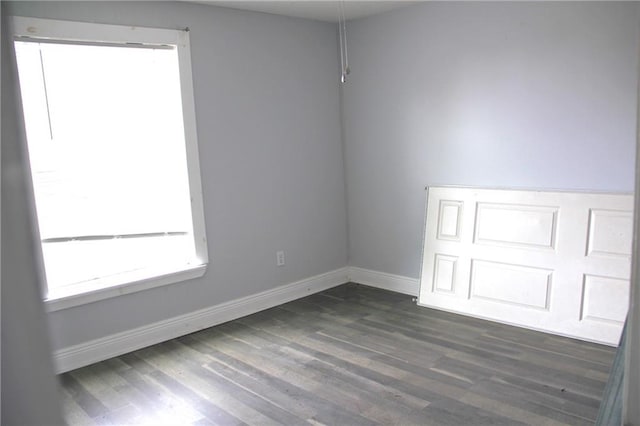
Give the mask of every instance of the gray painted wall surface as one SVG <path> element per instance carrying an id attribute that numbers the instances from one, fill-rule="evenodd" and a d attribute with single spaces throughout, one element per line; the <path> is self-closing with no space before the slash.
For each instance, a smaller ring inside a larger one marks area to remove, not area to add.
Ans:
<path id="1" fill-rule="evenodd" d="M 350 265 L 415 278 L 419 277 L 425 201 L 424 186 L 437 184 L 582 190 L 633 191 L 634 177 L 638 26 L 637 3 L 548 2 L 466 2 L 431 2 L 352 22 L 348 28 L 349 57 L 352 72 L 344 89 L 345 160 L 348 192 Z"/>
<path id="2" fill-rule="evenodd" d="M 54 425 L 63 424 L 58 402 L 58 391 L 50 351 L 50 343 L 45 313 L 42 304 L 39 284 L 40 278 L 31 260 L 37 256 L 32 231 L 31 216 L 24 213 L 29 203 L 24 194 L 30 191 L 26 171 L 22 164 L 25 153 L 21 144 L 17 143 L 23 136 L 22 130 L 14 125 L 16 121 L 16 106 L 15 75 L 12 71 L 15 62 L 9 54 L 10 40 L 3 36 L 2 43 L 1 85 L 2 89 L 1 138 L 2 199 L 1 276 L 2 287 L 1 292 L 2 355 L 1 364 L 2 383 L 1 390 L 2 417 L 0 421 L 1 425 Z"/>
<path id="3" fill-rule="evenodd" d="M 639 131 L 637 135 L 636 156 L 635 185 L 636 190 L 634 210 L 634 233 L 631 270 L 631 278 L 630 307 L 626 322 L 626 345 L 623 357 L 624 362 L 623 383 L 623 401 L 614 401 L 623 407 L 622 420 L 624 425 L 636 425 L 640 424 L 640 386 L 640 191 L 640 148 L 640 111 L 638 111 L 637 118 Z M 638 93 L 638 105 L 640 105 L 640 87 Z"/>
<path id="4" fill-rule="evenodd" d="M 335 26 L 329 24 L 195 4 L 160 2 L 70 2 L 18 2 L 7 5 L 9 14 L 48 18 L 167 28 L 190 28 L 191 52 L 210 266 L 203 278 L 52 313 L 49 316 L 54 349 L 62 348 L 183 314 L 343 267 L 347 264 L 346 217 L 339 106 L 338 69 Z M 286 251 L 286 267 L 277 268 L 275 253 L 279 248 Z"/>

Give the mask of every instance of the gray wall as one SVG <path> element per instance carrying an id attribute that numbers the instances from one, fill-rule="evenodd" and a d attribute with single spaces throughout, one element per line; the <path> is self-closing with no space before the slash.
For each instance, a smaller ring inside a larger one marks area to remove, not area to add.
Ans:
<path id="1" fill-rule="evenodd" d="M 38 283 L 40 278 L 32 261 L 37 255 L 31 220 L 32 216 L 24 213 L 29 209 L 29 200 L 23 196 L 31 190 L 27 180 L 28 174 L 23 166 L 25 155 L 24 145 L 17 143 L 24 136 L 22 130 L 13 125 L 16 121 L 16 104 L 17 94 L 15 90 L 15 61 L 9 53 L 11 44 L 8 37 L 2 36 L 1 86 L 2 90 L 1 136 L 2 146 L 1 155 L 2 183 L 1 188 L 2 198 L 1 279 L 2 369 L 1 403 L 2 409 L 1 425 L 52 425 L 63 424 L 58 404 L 58 391 L 51 358 L 49 336 Z M 4 4 L 1 4 L 3 18 L 5 17 Z"/>
<path id="2" fill-rule="evenodd" d="M 435 184 L 618 191 L 633 191 L 636 109 L 638 17 L 636 3 L 548 2 L 465 2 L 431 2 L 352 22 L 348 27 L 349 56 L 352 73 L 344 89 L 345 158 L 348 194 L 350 265 L 415 278 L 419 276 L 426 186 Z"/>
<path id="3" fill-rule="evenodd" d="M 341 140 L 335 27 L 330 24 L 195 4 L 160 2 L 71 2 L 18 2 L 9 4 L 6 11 L 10 14 L 49 18 L 156 27 L 190 28 L 191 52 L 210 265 L 203 278 L 52 313 L 49 317 L 54 348 L 62 348 L 256 293 L 346 266 L 347 262 L 346 212 Z M 274 264 L 277 249 L 286 250 L 286 267 L 279 268 Z M 4 206 L 16 201 L 8 199 Z"/>

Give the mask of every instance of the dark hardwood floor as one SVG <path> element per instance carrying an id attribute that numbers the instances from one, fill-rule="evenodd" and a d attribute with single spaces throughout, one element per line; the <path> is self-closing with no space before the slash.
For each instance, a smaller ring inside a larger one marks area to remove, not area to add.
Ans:
<path id="1" fill-rule="evenodd" d="M 535 425 L 594 424 L 615 350 L 611 348 L 419 307 L 404 295 L 353 284 L 347 284 L 266 311 L 61 375 L 64 409 L 68 424 L 231 425 L 243 424 L 410 425 L 439 425 L 530 424 Z"/>

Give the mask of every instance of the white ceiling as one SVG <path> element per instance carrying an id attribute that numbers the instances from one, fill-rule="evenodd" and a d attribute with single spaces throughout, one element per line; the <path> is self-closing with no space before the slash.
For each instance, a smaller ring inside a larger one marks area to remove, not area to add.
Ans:
<path id="1" fill-rule="evenodd" d="M 232 8 L 310 19 L 334 23 L 338 21 L 339 1 L 321 0 L 274 1 L 270 0 L 253 1 L 237 0 L 190 0 L 196 2 Z M 348 0 L 343 2 L 346 19 L 355 19 L 377 14 L 419 2 L 421 0 L 375 1 Z"/>

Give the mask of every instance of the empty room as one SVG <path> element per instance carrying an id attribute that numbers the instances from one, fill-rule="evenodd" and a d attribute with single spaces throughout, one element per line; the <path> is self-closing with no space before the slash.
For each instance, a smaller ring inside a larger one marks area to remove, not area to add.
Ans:
<path id="1" fill-rule="evenodd" d="M 275 1 L 1 1 L 1 168 L 1 425 L 271 425 L 282 424 L 363 425 L 640 425 L 640 318 L 637 186 L 637 152 L 640 14 L 639 2 Z"/>

